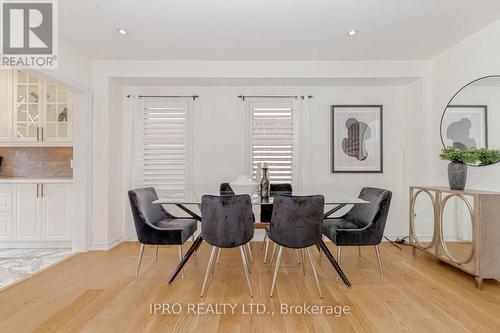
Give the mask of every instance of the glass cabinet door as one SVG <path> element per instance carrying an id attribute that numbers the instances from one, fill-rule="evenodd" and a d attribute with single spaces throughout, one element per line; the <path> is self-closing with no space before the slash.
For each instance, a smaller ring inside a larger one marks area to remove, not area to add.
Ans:
<path id="1" fill-rule="evenodd" d="M 40 81 L 36 78 L 20 71 L 17 71 L 15 80 L 16 96 L 15 129 L 15 141 L 39 141 L 39 133 L 41 106 L 41 86 Z"/>
<path id="2" fill-rule="evenodd" d="M 46 105 L 46 127 L 44 131 L 44 141 L 69 141 L 70 136 L 69 115 L 69 97 L 67 91 L 51 84 L 47 84 L 46 89 L 47 98 Z"/>

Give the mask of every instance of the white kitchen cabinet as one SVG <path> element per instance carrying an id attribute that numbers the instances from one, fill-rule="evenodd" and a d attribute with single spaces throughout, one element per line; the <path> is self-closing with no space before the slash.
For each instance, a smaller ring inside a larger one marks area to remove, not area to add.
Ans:
<path id="1" fill-rule="evenodd" d="M 14 129 L 15 131 L 14 140 L 20 142 L 49 142 L 58 143 L 71 142 L 70 109 L 70 95 L 66 90 L 38 79 L 21 71 L 16 71 L 14 77 L 14 95 L 16 106 L 14 113 Z"/>
<path id="2" fill-rule="evenodd" d="M 12 117 L 13 115 L 13 94 L 12 89 L 13 81 L 12 83 L 13 70 L 0 70 L 0 142 L 9 142 L 13 141 L 12 127 L 13 121 Z"/>
<path id="3" fill-rule="evenodd" d="M 45 84 L 45 93 L 46 99 L 44 105 L 42 132 L 42 136 L 41 140 L 45 142 L 71 142 L 71 112 L 70 114 L 71 106 L 71 96 L 67 91 L 52 84 Z"/>
<path id="4" fill-rule="evenodd" d="M 50 182 L 42 181 L 35 183 L 28 183 L 24 181 L 5 184 L 0 184 L 0 248 L 18 247 L 22 248 L 31 247 L 69 247 L 72 236 L 71 231 L 72 184 L 65 182 Z"/>
<path id="5" fill-rule="evenodd" d="M 21 142 L 36 142 L 40 141 L 40 131 L 42 115 L 41 116 L 43 101 L 42 97 L 43 93 L 43 86 L 40 80 L 33 76 L 27 74 L 21 71 L 16 71 L 13 77 L 14 81 L 14 101 L 15 105 L 14 112 L 14 122 L 13 126 L 14 132 L 14 141 Z"/>
<path id="6" fill-rule="evenodd" d="M 11 212 L 12 210 L 12 185 L 10 184 L 0 184 L 0 212 Z"/>
<path id="7" fill-rule="evenodd" d="M 42 225 L 44 229 L 44 238 L 48 240 L 71 240 L 71 187 L 66 184 L 41 184 L 42 212 Z"/>
<path id="8" fill-rule="evenodd" d="M 72 140 L 71 112 L 72 108 L 71 99 L 71 93 L 53 84 L 46 82 L 19 70 L 0 70 L 0 142 L 5 146 L 71 146 Z"/>
<path id="9" fill-rule="evenodd" d="M 12 215 L 11 211 L 7 213 L 2 212 L 1 214 L 0 212 L 0 240 L 6 240 L 11 238 Z"/>
<path id="10" fill-rule="evenodd" d="M 42 234 L 41 223 L 41 202 L 39 194 L 39 184 L 17 184 L 13 186 L 14 192 L 14 229 L 13 238 L 17 240 L 36 240 L 41 239 Z"/>

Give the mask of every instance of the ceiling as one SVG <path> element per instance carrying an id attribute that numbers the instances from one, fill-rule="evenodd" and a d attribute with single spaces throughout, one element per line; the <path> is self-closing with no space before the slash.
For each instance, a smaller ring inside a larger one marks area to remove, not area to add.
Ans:
<path id="1" fill-rule="evenodd" d="M 167 60 L 409 60 L 428 59 L 491 23 L 500 18 L 500 0 L 271 0 L 63 0 L 59 0 L 59 34 L 67 43 L 94 59 Z M 125 36 L 118 34 L 117 28 L 126 28 L 129 33 Z M 358 30 L 356 37 L 348 37 L 347 32 L 352 29 Z"/>

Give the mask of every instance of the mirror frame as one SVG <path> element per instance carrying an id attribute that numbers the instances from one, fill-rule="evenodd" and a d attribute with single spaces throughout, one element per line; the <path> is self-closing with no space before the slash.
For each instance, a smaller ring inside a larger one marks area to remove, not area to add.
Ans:
<path id="1" fill-rule="evenodd" d="M 440 126 L 439 130 L 441 143 L 443 148 L 446 148 L 446 146 L 443 139 L 443 123 L 446 112 L 448 108 L 452 102 L 455 98 L 457 96 L 466 88 L 475 83 L 481 80 L 487 79 L 490 78 L 499 78 L 500 80 L 500 74 L 495 74 L 491 75 L 487 75 L 482 77 L 480 77 L 471 81 L 458 90 L 451 98 L 446 105 L 444 110 L 442 113 L 439 126 Z M 481 167 L 488 166 L 488 165 L 477 165 L 467 164 L 467 166 L 477 167 Z M 494 164 L 489 164 L 489 165 L 493 165 Z"/>

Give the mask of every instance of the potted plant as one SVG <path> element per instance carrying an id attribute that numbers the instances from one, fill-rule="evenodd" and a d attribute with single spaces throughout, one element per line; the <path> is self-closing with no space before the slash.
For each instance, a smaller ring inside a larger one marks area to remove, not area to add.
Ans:
<path id="1" fill-rule="evenodd" d="M 464 190 L 467 178 L 467 164 L 473 164 L 477 163 L 478 159 L 478 151 L 475 149 L 461 149 L 449 147 L 443 148 L 440 155 L 441 159 L 450 161 L 448 168 L 448 177 L 450 188 L 453 190 Z"/>
<path id="2" fill-rule="evenodd" d="M 477 157 L 479 161 L 481 167 L 482 166 L 494 164 L 500 162 L 500 150 L 496 149 L 492 149 L 482 148 L 478 150 L 477 151 Z"/>

